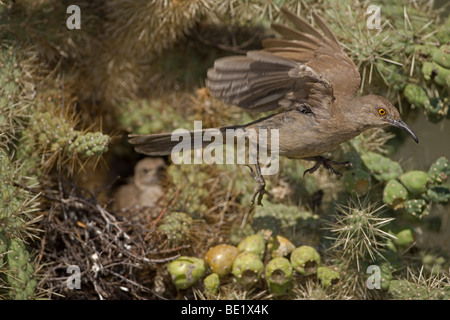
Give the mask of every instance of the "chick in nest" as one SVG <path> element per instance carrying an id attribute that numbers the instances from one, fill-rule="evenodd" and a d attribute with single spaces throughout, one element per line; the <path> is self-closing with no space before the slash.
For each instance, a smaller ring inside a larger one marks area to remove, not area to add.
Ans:
<path id="1" fill-rule="evenodd" d="M 167 166 L 163 158 L 157 157 L 148 157 L 139 161 L 134 168 L 134 175 L 128 183 L 118 188 L 114 195 L 114 210 L 121 216 L 132 219 L 139 219 L 143 217 L 151 218 L 157 216 L 159 213 L 157 209 L 164 194 L 163 183 Z"/>

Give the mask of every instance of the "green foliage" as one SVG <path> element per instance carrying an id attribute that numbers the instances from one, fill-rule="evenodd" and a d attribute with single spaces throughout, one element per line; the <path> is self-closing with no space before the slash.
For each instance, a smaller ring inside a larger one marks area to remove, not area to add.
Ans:
<path id="1" fill-rule="evenodd" d="M 24 300 L 33 299 L 37 283 L 36 279 L 34 277 L 34 268 L 30 260 L 30 256 L 24 244 L 21 240 L 14 238 L 9 241 L 9 243 L 5 259 L 8 265 L 8 271 L 6 274 L 6 278 L 10 288 L 9 294 L 11 299 L 18 300 Z"/>
<path id="2" fill-rule="evenodd" d="M 450 296 L 450 292 L 448 288 L 434 287 L 430 288 L 425 285 L 412 282 L 405 279 L 406 280 L 392 280 L 389 286 L 389 292 L 394 299 L 411 300 L 447 300 Z"/>
<path id="3" fill-rule="evenodd" d="M 308 228 L 312 228 L 317 224 L 318 216 L 311 213 L 296 206 L 292 206 L 280 203 L 265 202 L 263 206 L 259 206 L 255 208 L 252 225 L 257 230 L 266 229 L 271 230 L 273 234 L 278 234 L 282 228 L 283 229 L 291 228 L 297 225 L 299 225 L 306 229 Z"/>
<path id="4" fill-rule="evenodd" d="M 354 168 L 356 169 L 349 170 L 344 173 L 343 180 L 344 185 L 347 192 L 351 193 L 355 193 L 359 196 L 363 196 L 369 192 L 371 188 L 371 177 L 370 173 L 360 168 Z"/>
<path id="5" fill-rule="evenodd" d="M 130 100 L 129 102 L 123 103 L 117 115 L 117 120 L 121 127 L 128 132 L 135 134 L 142 134 L 168 132 L 178 128 L 183 128 L 188 129 L 192 124 L 187 122 L 187 121 L 179 112 L 169 105 L 165 104 L 158 100 Z"/>
<path id="6" fill-rule="evenodd" d="M 400 176 L 400 180 L 401 182 L 408 190 L 409 191 L 413 193 L 422 193 L 426 191 L 427 189 L 427 173 L 422 171 L 416 170 L 412 170 Z"/>
<path id="7" fill-rule="evenodd" d="M 339 254 L 345 265 L 352 265 L 356 263 L 357 270 L 360 270 L 362 263 L 370 260 L 375 261 L 377 257 L 381 257 L 386 245 L 386 241 L 395 237 L 382 229 L 391 222 L 395 218 L 383 217 L 382 205 L 378 207 L 376 203 L 370 203 L 367 197 L 363 203 L 360 199 L 349 201 L 349 206 L 339 206 L 334 216 L 334 222 L 330 223 L 329 228 L 333 242 L 329 250 L 336 250 Z"/>
<path id="8" fill-rule="evenodd" d="M 171 244 L 177 246 L 187 241 L 192 231 L 193 220 L 190 216 L 185 213 L 181 212 L 172 212 L 164 216 L 161 223 L 158 227 L 159 231 L 166 235 L 168 239 Z"/>
<path id="9" fill-rule="evenodd" d="M 380 181 L 388 181 L 394 179 L 396 179 L 399 175 L 403 173 L 403 170 L 398 162 L 396 162 L 386 157 L 374 152 L 368 152 L 361 155 L 361 158 L 364 164 L 370 171 L 375 178 Z"/>
<path id="10" fill-rule="evenodd" d="M 423 199 L 412 199 L 410 200 L 409 200 L 404 203 L 404 207 L 407 212 L 413 216 L 420 218 L 422 218 L 427 215 L 429 214 L 429 206 L 425 200 Z"/>
<path id="11" fill-rule="evenodd" d="M 408 196 L 408 192 L 406 188 L 402 184 L 396 180 L 393 179 L 386 182 L 386 185 L 383 191 L 383 202 L 389 205 L 395 209 L 402 208 Z"/>
<path id="12" fill-rule="evenodd" d="M 450 174 L 450 165 L 448 160 L 444 157 L 441 157 L 435 161 L 429 168 L 427 181 L 431 184 L 435 185 L 437 184 L 441 184 L 445 182 Z"/>

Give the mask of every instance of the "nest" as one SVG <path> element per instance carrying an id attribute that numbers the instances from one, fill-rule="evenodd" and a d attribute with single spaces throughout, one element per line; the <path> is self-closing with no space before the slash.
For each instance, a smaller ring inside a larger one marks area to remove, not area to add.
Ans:
<path id="1" fill-rule="evenodd" d="M 67 299 L 153 299 L 164 298 L 160 293 L 163 286 L 167 291 L 172 287 L 170 283 L 159 283 L 156 278 L 161 265 L 180 256 L 180 251 L 189 246 L 182 246 L 175 248 L 168 247 L 166 237 L 158 232 L 155 224 L 144 225 L 136 221 L 123 219 L 108 211 L 106 206 L 99 203 L 94 195 L 76 186 L 70 181 L 66 183 L 59 183 L 59 190 L 42 194 L 50 203 L 50 209 L 40 225 L 43 235 L 38 249 L 40 263 L 45 266 L 43 289 L 49 290 L 49 297 L 53 299 L 63 298 Z M 69 284 L 79 275 L 80 287 Z M 77 276 L 70 270 L 80 271 Z"/>

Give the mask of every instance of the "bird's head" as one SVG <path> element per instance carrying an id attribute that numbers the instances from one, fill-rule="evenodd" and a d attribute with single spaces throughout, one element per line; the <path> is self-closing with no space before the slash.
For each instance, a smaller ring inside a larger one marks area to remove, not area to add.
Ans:
<path id="1" fill-rule="evenodd" d="M 146 185 L 148 186 L 160 182 L 163 176 L 164 176 L 164 172 L 166 168 L 166 164 L 162 158 L 154 158 L 148 157 L 139 161 L 136 165 L 134 169 L 134 177 L 136 185 Z"/>
<path id="2" fill-rule="evenodd" d="M 413 138 L 416 143 L 420 142 L 419 141 L 417 136 L 412 130 L 402 119 L 397 109 L 386 99 L 380 96 L 374 95 L 368 95 L 360 97 L 362 110 L 364 111 L 364 116 L 361 120 L 369 127 L 378 127 L 393 126 L 401 129 Z"/>

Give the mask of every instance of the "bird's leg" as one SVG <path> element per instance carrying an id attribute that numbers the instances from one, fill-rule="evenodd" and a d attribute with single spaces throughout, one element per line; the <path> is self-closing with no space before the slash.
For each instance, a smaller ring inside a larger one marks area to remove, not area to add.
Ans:
<path id="1" fill-rule="evenodd" d="M 264 179 L 261 173 L 261 169 L 258 162 L 257 161 L 255 165 L 256 173 L 255 172 L 250 165 L 247 165 L 253 178 L 258 184 L 258 185 L 255 189 L 254 193 L 251 200 L 252 206 L 254 203 L 257 196 L 257 204 L 262 206 L 261 200 L 262 200 L 264 194 L 266 194 L 270 195 L 265 189 L 266 184 Z"/>
<path id="2" fill-rule="evenodd" d="M 342 175 L 341 173 L 335 170 L 332 166 L 332 165 L 336 165 L 349 167 L 353 166 L 351 162 L 347 161 L 340 162 L 325 158 L 321 156 L 316 156 L 318 157 L 304 158 L 305 160 L 316 161 L 316 164 L 312 167 L 304 171 L 303 177 L 308 172 L 312 174 L 313 173 L 321 166 L 322 166 L 327 169 L 332 173 L 338 175 Z"/>

